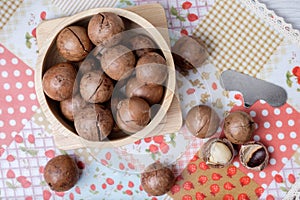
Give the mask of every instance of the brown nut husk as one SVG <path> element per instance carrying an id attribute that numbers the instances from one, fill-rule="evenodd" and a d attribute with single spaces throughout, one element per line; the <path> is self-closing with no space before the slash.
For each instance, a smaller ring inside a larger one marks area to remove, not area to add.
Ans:
<path id="1" fill-rule="evenodd" d="M 174 184 L 175 182 L 175 177 L 173 173 L 169 168 L 164 166 L 160 163 L 156 162 L 148 166 L 141 175 L 141 184 L 144 190 L 151 196 L 160 196 L 168 192 Z"/>
<path id="2" fill-rule="evenodd" d="M 140 82 L 134 77 L 127 82 L 126 87 L 126 96 L 129 97 L 129 98 L 134 96 L 142 98 L 147 101 L 150 105 L 157 104 L 160 102 L 163 96 L 164 90 L 163 91 L 163 86 L 155 84 L 147 84 Z"/>
<path id="3" fill-rule="evenodd" d="M 163 83 L 166 79 L 168 74 L 168 70 L 165 59 L 159 54 L 155 52 L 148 52 L 143 56 L 138 59 L 136 66 L 136 77 L 138 81 L 148 84 L 155 84 L 162 85 Z"/>
<path id="4" fill-rule="evenodd" d="M 214 134 L 215 134 L 218 128 L 220 123 L 220 119 L 218 115 L 215 111 L 215 110 L 208 106 L 204 105 L 197 105 L 190 109 L 186 117 L 186 119 L 185 123 L 188 130 L 195 136 L 199 138 L 206 138 L 210 137 Z"/>
<path id="5" fill-rule="evenodd" d="M 91 103 L 102 103 L 108 101 L 111 97 L 113 92 L 114 86 L 113 82 L 105 73 L 96 70 L 96 71 L 87 72 L 87 73 L 82 76 L 80 83 L 80 93 L 83 99 Z"/>
<path id="6" fill-rule="evenodd" d="M 101 141 L 105 139 L 111 132 L 113 128 L 114 124 L 113 116 L 112 115 L 111 110 L 106 108 L 102 105 L 94 104 L 95 105 L 90 105 L 85 107 L 84 109 L 77 111 L 75 115 L 74 116 L 74 122 L 75 128 L 78 134 L 78 135 L 87 140 L 94 141 Z"/>
<path id="7" fill-rule="evenodd" d="M 235 153 L 234 148 L 231 142 L 225 138 L 222 139 L 218 138 L 211 138 L 205 143 L 203 145 L 201 149 L 201 155 L 202 159 L 206 162 L 206 164 L 214 168 L 222 168 L 229 165 L 232 161 L 234 157 Z"/>
<path id="8" fill-rule="evenodd" d="M 124 132 L 133 133 L 137 132 L 143 129 L 149 123 L 151 114 L 149 104 L 144 100 L 138 97 L 130 97 L 132 98 L 125 99 L 119 102 L 117 108 L 117 118 L 116 122 L 117 124 Z"/>
<path id="9" fill-rule="evenodd" d="M 122 34 L 119 34 L 126 29 L 125 28 L 123 21 L 119 16 L 114 13 L 107 12 L 103 12 L 95 15 L 91 18 L 88 24 L 88 35 L 93 44 L 97 45 L 96 46 L 100 45 L 107 46 L 113 46 L 119 43 L 122 38 Z"/>
<path id="10" fill-rule="evenodd" d="M 73 88 L 77 88 L 76 83 L 76 77 L 77 73 L 75 69 L 71 64 L 67 63 L 59 63 L 49 68 L 45 73 L 42 80 L 43 89 L 47 96 L 54 100 L 59 101 L 61 101 L 67 99 L 71 97 L 73 92 Z"/>
<path id="11" fill-rule="evenodd" d="M 199 67 L 201 67 L 206 60 L 207 60 L 209 56 L 206 50 L 204 43 L 197 38 L 193 36 L 182 36 L 179 40 L 178 39 L 172 48 L 172 53 L 176 66 L 183 70 L 187 70 Z"/>
<path id="12" fill-rule="evenodd" d="M 119 45 L 112 47 L 105 50 L 102 56 L 101 61 L 101 65 L 105 73 L 111 78 L 115 80 L 118 80 L 123 79 L 128 77 L 134 68 L 136 62 L 135 57 L 132 51 L 126 47 L 122 45 Z"/>
<path id="13" fill-rule="evenodd" d="M 255 124 L 252 118 L 248 113 L 241 111 L 236 111 L 231 113 L 225 118 L 224 123 L 224 129 L 225 137 L 233 143 L 236 144 L 242 144 L 249 141 L 251 138 L 255 129 Z"/>
<path id="14" fill-rule="evenodd" d="M 264 169 L 267 165 L 269 161 L 269 154 L 267 149 L 262 143 L 255 141 L 251 141 L 241 145 L 241 147 L 239 153 L 239 158 L 242 165 L 249 169 L 257 171 L 260 171 Z"/>
<path id="15" fill-rule="evenodd" d="M 87 32 L 85 28 L 80 26 L 70 26 L 65 28 L 58 34 L 56 42 L 57 48 L 61 56 L 70 61 L 80 61 L 84 59 L 89 53 L 92 49 L 92 44 L 87 34 Z"/>
<path id="16" fill-rule="evenodd" d="M 80 176 L 80 172 L 75 162 L 70 156 L 66 155 L 59 155 L 49 160 L 44 169 L 44 177 L 45 181 L 49 186 L 52 190 L 59 192 L 67 191 L 68 190 L 72 188 L 77 182 Z"/>
<path id="17" fill-rule="evenodd" d="M 133 37 L 129 40 L 129 45 L 130 49 L 134 50 L 135 54 L 139 57 L 143 56 L 144 55 L 149 52 L 155 51 L 156 47 L 156 46 L 152 39 L 145 35 L 137 35 Z"/>

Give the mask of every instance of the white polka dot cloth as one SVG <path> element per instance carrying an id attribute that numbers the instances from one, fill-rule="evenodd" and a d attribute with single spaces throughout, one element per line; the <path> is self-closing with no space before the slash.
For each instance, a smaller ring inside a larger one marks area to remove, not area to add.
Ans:
<path id="1" fill-rule="evenodd" d="M 227 69 L 233 69 L 254 76 L 261 70 L 272 54 L 283 40 L 283 36 L 282 36 L 266 23 L 247 8 L 243 4 L 237 0 L 232 0 L 228 1 L 222 0 L 217 0 L 209 12 L 196 28 L 193 35 L 201 39 L 207 46 L 212 62 L 219 70 L 223 71 Z"/>

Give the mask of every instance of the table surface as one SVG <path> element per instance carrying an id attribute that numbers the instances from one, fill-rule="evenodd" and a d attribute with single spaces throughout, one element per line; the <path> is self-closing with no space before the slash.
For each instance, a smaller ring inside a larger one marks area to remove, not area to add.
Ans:
<path id="1" fill-rule="evenodd" d="M 177 133 L 171 133 L 164 136 L 145 138 L 125 147 L 101 150 L 93 149 L 83 149 L 64 151 L 56 148 L 51 131 L 51 127 L 41 110 L 35 94 L 34 85 L 34 77 L 35 65 L 38 53 L 37 49 L 35 27 L 44 20 L 70 15 L 89 8 L 105 6 L 123 7 L 158 2 L 165 8 L 170 30 L 180 34 L 191 34 L 196 26 L 200 23 L 215 2 L 214 0 L 173 0 L 127 0 L 103 1 L 55 0 L 51 1 L 43 0 L 36 2 L 32 0 L 18 1 L 0 1 L 2 21 L 0 23 L 0 86 L 2 91 L 0 98 L 0 199 L 147 199 L 163 199 L 167 196 L 155 197 L 148 196 L 140 185 L 140 176 L 138 172 L 150 161 L 160 160 L 167 163 L 172 163 L 172 169 L 177 176 L 178 183 L 186 184 L 186 177 L 190 177 L 191 169 L 185 166 L 196 163 L 200 170 L 200 161 L 195 159 L 190 162 L 204 141 L 195 138 L 184 128 Z M 249 173 L 242 170 L 237 173 L 238 177 L 252 177 L 253 179 L 249 185 L 251 190 L 260 193 L 262 199 L 282 199 L 287 193 L 299 177 L 300 171 L 300 153 L 289 154 L 289 158 L 282 159 L 286 164 L 283 169 L 272 170 L 270 176 L 263 173 Z M 53 156 L 69 153 L 76 161 L 82 172 L 81 178 L 74 188 L 66 192 L 52 192 L 43 179 L 43 171 L 45 165 Z M 265 126 L 264 134 L 271 136 L 265 123 L 269 123 L 267 116 L 276 122 L 279 113 L 291 118 L 284 125 L 294 123 L 299 125 L 299 113 L 287 104 L 279 109 L 271 108 L 263 102 L 257 102 L 248 112 L 256 119 L 262 120 L 260 126 Z M 287 23 L 291 23 L 295 28 L 300 29 L 300 5 L 297 0 L 291 0 L 287 2 L 283 0 L 260 0 L 280 16 L 284 17 Z M 180 90 L 182 96 L 190 96 L 182 104 L 184 116 L 192 104 L 191 99 L 196 98 L 197 91 L 199 80 L 193 77 L 189 80 L 190 86 L 183 86 Z M 227 111 L 238 109 L 243 109 L 240 93 L 233 93 L 229 96 Z M 290 55 L 291 70 L 296 64 L 300 65 L 299 50 L 297 46 L 284 52 Z M 287 141 L 292 143 L 290 148 L 297 149 L 298 144 L 294 142 L 298 132 L 291 127 Z M 207 80 L 212 90 L 222 93 L 221 85 L 208 79 Z M 179 192 L 177 197 L 191 194 L 187 188 L 191 186 L 189 182 Z M 271 127 L 279 136 L 273 140 L 279 140 L 283 137 L 288 137 L 277 128 Z M 240 178 L 235 179 L 243 185 L 234 187 L 242 190 L 246 188 Z M 256 135 L 254 139 L 259 139 L 260 135 Z M 239 165 L 235 160 L 235 168 Z M 265 140 L 271 139 L 267 135 Z M 223 171 L 226 177 L 228 172 Z M 210 171 L 216 176 L 215 171 Z"/>

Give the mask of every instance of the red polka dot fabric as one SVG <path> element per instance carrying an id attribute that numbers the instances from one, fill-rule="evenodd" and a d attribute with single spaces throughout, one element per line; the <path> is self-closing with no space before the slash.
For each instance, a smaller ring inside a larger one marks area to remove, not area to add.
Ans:
<path id="1" fill-rule="evenodd" d="M 286 164 L 293 155 L 300 145 L 299 135 L 300 119 L 300 114 L 293 108 L 287 104 L 284 105 L 279 108 L 275 108 L 264 102 L 262 101 L 256 103 L 248 109 L 242 106 L 237 106 L 232 109 L 232 111 L 238 110 L 242 110 L 250 114 L 253 118 L 256 124 L 256 129 L 253 136 L 253 140 L 262 142 L 267 148 L 269 152 L 270 156 L 269 164 L 264 170 L 260 172 L 250 171 L 245 168 L 240 164 L 237 164 L 238 160 L 237 158 L 235 164 L 239 166 L 239 169 L 252 178 L 256 183 L 262 184 L 269 185 L 274 178 L 269 174 L 275 174 L 279 172 Z"/>
<path id="2" fill-rule="evenodd" d="M 0 102 L 1 106 L 0 113 L 0 142 L 2 145 L 6 145 L 10 144 L 17 132 L 22 129 L 28 120 L 30 119 L 34 112 L 38 107 L 38 103 L 36 97 L 34 86 L 34 71 L 18 58 L 2 45 L 0 43 L 0 66 L 1 70 L 0 79 L 0 86 L 1 90 L 0 97 Z M 5 127 L 5 132 L 3 132 L 3 127 Z"/>

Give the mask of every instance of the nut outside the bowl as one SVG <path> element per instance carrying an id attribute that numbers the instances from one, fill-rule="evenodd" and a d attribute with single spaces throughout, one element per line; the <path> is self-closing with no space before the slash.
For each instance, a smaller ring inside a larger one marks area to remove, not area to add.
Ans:
<path id="1" fill-rule="evenodd" d="M 267 165 L 269 161 L 269 154 L 267 149 L 262 143 L 255 141 L 251 141 L 241 145 L 241 147 L 239 153 L 239 158 L 242 165 L 249 169 L 256 171 L 260 171 L 264 169 Z"/>
<path id="2" fill-rule="evenodd" d="M 222 168 L 229 165 L 232 161 L 235 155 L 235 151 L 233 146 L 231 142 L 225 138 L 212 138 L 205 142 L 201 148 L 201 157 L 206 163 L 208 165 L 214 168 Z"/>
<path id="3" fill-rule="evenodd" d="M 40 45 L 39 54 L 37 62 L 37 69 L 35 74 L 36 90 L 38 99 L 42 109 L 46 117 L 52 125 L 55 134 L 62 135 L 57 137 L 59 138 L 64 137 L 71 141 L 70 145 L 66 144 L 67 147 L 62 146 L 61 149 L 74 149 L 84 147 L 106 148 L 114 146 L 121 146 L 132 143 L 137 140 L 146 137 L 154 132 L 156 128 L 165 117 L 172 103 L 175 89 L 175 83 L 176 79 L 175 74 L 175 67 L 168 43 L 157 29 L 152 24 L 142 17 L 134 12 L 118 8 L 96 8 L 79 13 L 72 16 L 60 19 L 60 23 L 58 20 L 56 25 L 51 27 L 47 33 L 50 35 L 44 35 L 45 41 L 37 41 L 44 44 Z M 59 32 L 65 27 L 78 24 L 86 24 L 91 17 L 100 12 L 113 12 L 122 17 L 134 23 L 138 26 L 145 29 L 149 35 L 153 38 L 156 43 L 161 50 L 162 54 L 166 60 L 168 68 L 168 74 L 166 82 L 166 87 L 168 88 L 165 92 L 164 98 L 162 102 L 161 108 L 155 116 L 144 129 L 136 133 L 125 138 L 112 140 L 113 141 L 89 141 L 77 135 L 73 125 L 66 121 L 59 110 L 59 104 L 50 99 L 44 94 L 42 86 L 42 79 L 44 72 L 54 64 L 64 61 L 56 52 L 55 39 Z M 40 30 L 40 32 L 45 34 L 46 30 Z"/>

